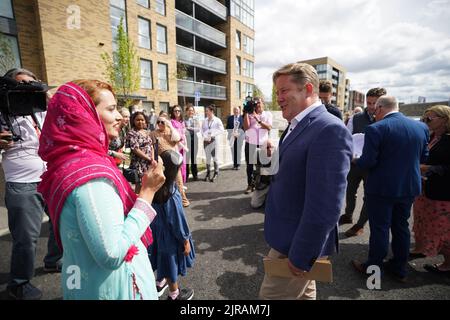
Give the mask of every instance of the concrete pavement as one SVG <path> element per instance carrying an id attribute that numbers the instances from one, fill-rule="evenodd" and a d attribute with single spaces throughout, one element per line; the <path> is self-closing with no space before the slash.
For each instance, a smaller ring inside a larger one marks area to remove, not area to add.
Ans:
<path id="1" fill-rule="evenodd" d="M 188 270 L 188 275 L 180 280 L 180 285 L 192 287 L 195 291 L 194 299 L 219 300 L 235 299 L 240 300 L 257 299 L 259 287 L 263 277 L 262 257 L 267 253 L 268 248 L 264 241 L 263 229 L 264 215 L 263 210 L 253 210 L 250 206 L 250 196 L 243 193 L 246 187 L 245 166 L 238 171 L 227 169 L 221 171 L 217 182 L 213 183 L 200 181 L 187 183 L 187 193 L 192 205 L 185 211 L 195 243 L 197 258 L 193 269 Z M 425 272 L 421 264 L 442 261 L 442 257 L 415 260 L 410 263 L 409 283 L 405 284 L 398 283 L 389 278 L 382 279 L 381 290 L 368 290 L 364 279 L 353 271 L 349 264 L 351 259 L 365 260 L 368 250 L 368 226 L 362 236 L 342 240 L 339 254 L 332 258 L 334 275 L 334 282 L 330 284 L 318 283 L 318 299 L 364 299 L 384 299 L 388 300 L 405 299 L 427 300 L 432 299 L 450 299 L 450 277 L 446 278 Z M 45 254 L 48 231 L 48 224 L 44 223 L 37 250 L 36 273 L 33 283 L 43 291 L 44 299 L 61 299 L 60 275 L 43 273 L 43 259 Z M 11 239 L 9 235 L 0 236 L 0 300 L 5 298 L 4 292 L 8 277 L 11 248 Z M 359 196 L 356 210 L 356 217 L 362 204 Z M 351 226 L 344 225 L 341 233 Z"/>

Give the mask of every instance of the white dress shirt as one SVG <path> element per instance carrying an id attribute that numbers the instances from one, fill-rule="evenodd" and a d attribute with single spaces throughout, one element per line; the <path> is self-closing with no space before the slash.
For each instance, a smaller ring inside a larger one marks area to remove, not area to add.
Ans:
<path id="1" fill-rule="evenodd" d="M 305 109 L 295 116 L 291 121 L 289 126 L 288 131 L 283 140 L 284 141 L 295 128 L 299 122 L 311 112 L 318 107 L 319 107 L 324 104 L 319 100 L 317 101 Z"/>

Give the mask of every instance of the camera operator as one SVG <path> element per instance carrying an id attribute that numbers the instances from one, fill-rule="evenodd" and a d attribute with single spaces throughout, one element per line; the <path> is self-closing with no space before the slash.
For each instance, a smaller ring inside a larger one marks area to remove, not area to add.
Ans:
<path id="1" fill-rule="evenodd" d="M 259 158 L 257 155 L 257 151 L 262 149 L 262 148 L 267 150 L 267 155 L 270 156 L 272 145 L 271 141 L 269 139 L 269 133 L 272 128 L 272 115 L 270 112 L 264 111 L 264 103 L 263 99 L 259 97 L 256 97 L 252 100 L 248 101 L 244 111 L 245 148 L 245 157 L 247 165 L 246 172 L 248 185 L 245 194 L 248 194 L 255 190 L 254 169 L 254 164 L 256 164 L 258 173 L 260 165 Z"/>
<path id="2" fill-rule="evenodd" d="M 10 272 L 10 278 L 7 288 L 9 298 L 20 300 L 36 300 L 42 297 L 41 291 L 30 283 L 34 273 L 37 240 L 39 238 L 45 204 L 41 194 L 37 192 L 37 185 L 41 181 L 40 177 L 45 170 L 45 164 L 38 155 L 40 127 L 43 123 L 45 112 L 38 112 L 34 116 L 12 116 L 8 114 L 1 114 L 0 148 L 2 152 L 2 165 L 5 177 L 5 204 L 8 211 L 8 222 L 13 241 Z M 44 272 L 57 272 L 61 270 L 61 253 L 55 242 L 53 231 L 50 223 L 50 232 L 47 246 L 48 252 L 44 260 Z M 36 75 L 25 69 L 13 69 L 6 72 L 5 77 L 21 82 L 37 81 Z M 12 130 L 17 139 L 12 140 Z"/>

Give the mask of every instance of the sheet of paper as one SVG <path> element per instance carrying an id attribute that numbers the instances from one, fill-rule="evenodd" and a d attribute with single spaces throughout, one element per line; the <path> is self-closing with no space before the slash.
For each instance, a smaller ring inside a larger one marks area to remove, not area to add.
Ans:
<path id="1" fill-rule="evenodd" d="M 361 157 L 363 149 L 364 143 L 364 134 L 360 133 L 355 133 L 357 134 L 353 134 L 353 154 L 354 158 L 358 158 Z"/>
<path id="2" fill-rule="evenodd" d="M 311 270 L 305 275 L 306 279 L 319 281 L 322 282 L 332 282 L 332 263 L 328 260 L 316 260 Z M 288 266 L 288 259 L 274 259 L 266 257 L 263 260 L 264 265 L 265 273 L 272 276 L 285 277 L 294 277 L 290 270 Z"/>

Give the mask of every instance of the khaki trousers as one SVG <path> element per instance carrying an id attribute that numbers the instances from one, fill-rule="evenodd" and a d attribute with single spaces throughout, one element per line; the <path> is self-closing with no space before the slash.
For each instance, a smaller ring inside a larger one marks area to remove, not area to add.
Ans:
<path id="1" fill-rule="evenodd" d="M 288 278 L 269 276 L 265 274 L 259 293 L 260 298 L 264 300 L 316 300 L 316 285 L 314 280 L 309 280 L 296 277 Z M 286 258 L 286 256 L 272 248 L 271 248 L 268 254 L 268 258 Z"/>

